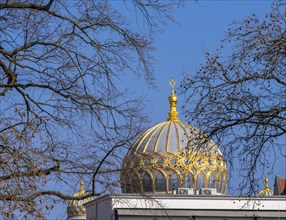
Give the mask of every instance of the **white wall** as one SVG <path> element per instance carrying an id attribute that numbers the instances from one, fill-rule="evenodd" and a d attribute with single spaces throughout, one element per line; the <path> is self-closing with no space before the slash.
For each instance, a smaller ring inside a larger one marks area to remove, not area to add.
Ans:
<path id="1" fill-rule="evenodd" d="M 255 216 L 264 220 L 279 219 L 276 217 L 280 216 L 280 219 L 286 219 L 286 197 L 258 197 L 246 198 L 223 196 L 182 196 L 176 195 L 158 196 L 160 195 L 145 196 L 130 194 L 123 195 L 118 195 L 110 196 L 108 195 L 90 202 L 85 206 L 87 211 L 87 220 L 115 220 L 114 209 L 123 209 L 128 210 L 130 216 L 121 217 L 117 220 L 127 220 L 132 219 L 141 220 L 162 220 L 167 218 L 156 217 L 151 213 L 156 211 L 158 215 L 161 211 L 163 216 L 164 209 L 169 211 L 174 210 L 178 213 L 186 212 L 195 213 L 195 220 L 242 220 L 251 220 L 255 219 Z M 132 211 L 138 214 L 137 210 L 144 210 L 140 217 L 133 217 Z M 187 217 L 177 217 L 172 220 L 185 220 Z M 192 220 L 191 215 L 186 219 Z M 213 217 L 215 216 L 226 216 L 224 217 Z"/>

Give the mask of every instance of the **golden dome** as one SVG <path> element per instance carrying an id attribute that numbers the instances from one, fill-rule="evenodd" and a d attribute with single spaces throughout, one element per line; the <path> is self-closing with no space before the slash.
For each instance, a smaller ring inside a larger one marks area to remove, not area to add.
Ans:
<path id="1" fill-rule="evenodd" d="M 273 194 L 273 192 L 270 188 L 268 184 L 268 178 L 266 177 L 265 181 L 265 185 L 264 189 L 259 192 L 258 195 L 259 196 L 272 196 Z"/>
<path id="2" fill-rule="evenodd" d="M 83 205 L 83 204 L 88 202 L 94 199 L 91 197 L 89 197 L 81 200 L 73 200 L 69 201 L 67 209 L 68 218 L 71 218 L 77 216 L 84 216 L 86 215 L 86 211 Z M 80 197 L 88 194 L 86 192 L 83 187 L 84 183 L 82 179 L 80 182 L 80 191 L 74 194 L 74 197 Z"/>
<path id="3" fill-rule="evenodd" d="M 170 83 L 172 87 L 172 92 L 169 98 L 170 108 L 168 120 L 152 127 L 140 136 L 131 147 L 127 153 L 123 161 L 121 175 L 121 188 L 123 193 L 144 193 L 148 192 L 159 193 L 171 193 L 173 189 L 184 188 L 193 188 L 194 192 L 203 188 L 216 188 L 218 193 L 225 194 L 227 185 L 227 171 L 225 161 L 219 149 L 214 142 L 198 129 L 186 123 L 180 121 L 176 109 L 177 98 L 174 93 L 174 87 L 175 83 L 172 83 L 173 79 Z"/>

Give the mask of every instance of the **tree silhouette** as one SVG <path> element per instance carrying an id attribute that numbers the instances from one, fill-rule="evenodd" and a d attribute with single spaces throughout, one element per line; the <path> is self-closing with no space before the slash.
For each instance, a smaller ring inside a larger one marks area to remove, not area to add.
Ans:
<path id="1" fill-rule="evenodd" d="M 120 2 L 110 2 L 106 0 L 94 1 L 69 1 L 61 0 L 39 1 L 0 1 L 0 96 L 1 100 L 0 123 L 0 182 L 0 214 L 3 218 L 32 217 L 42 218 L 47 210 L 52 208 L 57 199 L 82 199 L 72 197 L 66 186 L 74 187 L 78 185 L 81 176 L 89 188 L 87 197 L 93 195 L 100 195 L 118 184 L 117 177 L 113 174 L 118 170 L 124 148 L 140 133 L 146 119 L 142 111 L 141 99 L 131 94 L 121 85 L 124 75 L 143 73 L 147 83 L 153 87 L 152 58 L 153 36 L 162 26 L 172 19 L 170 15 L 173 6 L 178 4 L 174 2 L 147 2 L 139 0 Z M 132 24 L 132 19 L 144 20 L 148 25 L 148 29 L 141 30 Z"/>

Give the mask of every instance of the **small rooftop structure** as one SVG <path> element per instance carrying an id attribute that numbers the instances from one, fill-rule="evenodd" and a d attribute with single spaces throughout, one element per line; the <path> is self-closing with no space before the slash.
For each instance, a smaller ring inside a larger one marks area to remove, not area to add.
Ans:
<path id="1" fill-rule="evenodd" d="M 75 220 L 86 219 L 86 211 L 83 205 L 84 204 L 94 199 L 91 197 L 87 197 L 87 198 L 80 200 L 73 200 L 69 201 L 67 209 L 68 220 Z M 87 193 L 84 189 L 84 182 L 81 178 L 80 183 L 80 189 L 76 194 L 75 192 L 74 197 L 83 197 L 81 196 L 87 195 Z"/>
<path id="2" fill-rule="evenodd" d="M 274 188 L 274 195 L 286 195 L 286 179 L 282 179 L 278 176 L 280 175 L 276 175 L 275 177 Z"/>
<path id="3" fill-rule="evenodd" d="M 268 184 L 268 178 L 266 177 L 265 181 L 265 185 L 264 189 L 259 192 L 258 195 L 259 196 L 272 196 L 273 194 L 273 192 L 270 188 Z"/>

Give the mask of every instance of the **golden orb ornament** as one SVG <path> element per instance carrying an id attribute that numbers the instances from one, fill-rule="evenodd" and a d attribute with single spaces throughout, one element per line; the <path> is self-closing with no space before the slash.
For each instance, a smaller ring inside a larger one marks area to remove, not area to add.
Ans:
<path id="1" fill-rule="evenodd" d="M 123 193 L 170 193 L 179 188 L 192 188 L 194 193 L 203 188 L 211 188 L 216 189 L 217 193 L 222 194 L 226 194 L 227 182 L 227 171 L 226 164 L 221 152 L 214 142 L 198 129 L 186 123 L 180 121 L 178 117 L 178 113 L 176 109 L 177 99 L 174 92 L 174 86 L 177 84 L 173 78 L 169 83 L 172 88 L 171 95 L 168 100 L 170 105 L 169 117 L 166 121 L 153 126 L 141 135 L 130 148 L 123 161 L 121 173 L 121 188 Z"/>

